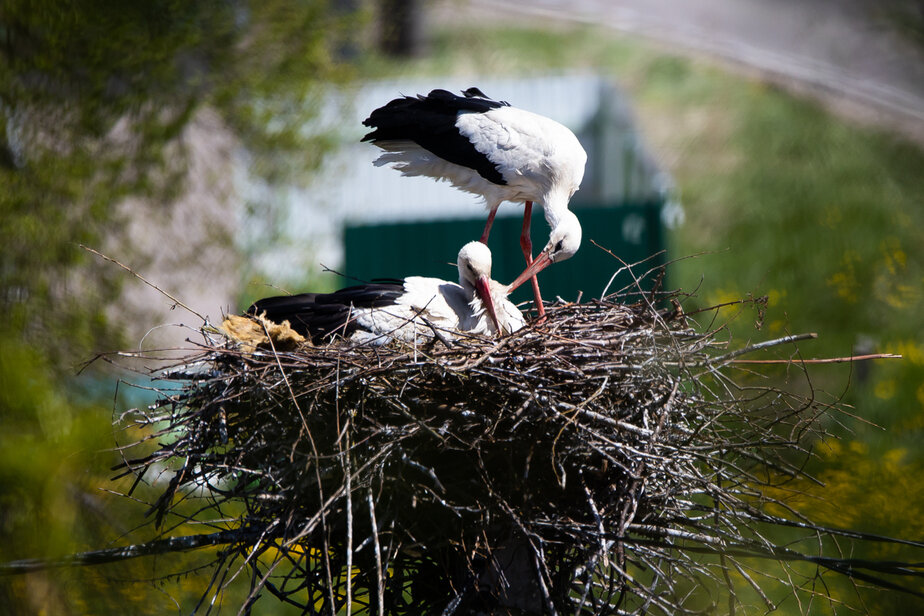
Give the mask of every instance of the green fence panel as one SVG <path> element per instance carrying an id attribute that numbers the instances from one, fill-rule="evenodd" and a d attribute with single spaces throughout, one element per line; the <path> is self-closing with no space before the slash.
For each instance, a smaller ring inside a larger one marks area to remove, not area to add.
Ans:
<path id="1" fill-rule="evenodd" d="M 625 204 L 612 207 L 571 205 L 583 227 L 582 249 L 572 258 L 549 267 L 538 276 L 544 300 L 559 297 L 572 302 L 583 292 L 583 299 L 599 297 L 613 276 L 625 263 L 632 264 L 647 259 L 646 263 L 619 274 L 610 285 L 609 292 L 633 286 L 633 275 L 640 277 L 648 270 L 665 262 L 665 240 L 660 217 L 662 203 Z M 389 277 L 399 278 L 411 275 L 432 276 L 455 281 L 458 277 L 454 263 L 459 249 L 467 242 L 480 238 L 486 217 L 468 219 L 393 223 L 345 227 L 345 275 L 365 280 Z M 493 256 L 492 277 L 504 283 L 511 282 L 526 266 L 519 244 L 522 217 L 495 219 L 489 243 Z M 550 230 L 543 217 L 541 208 L 534 208 L 532 223 L 533 254 L 544 248 Z M 513 293 L 512 300 L 518 302 L 533 299 L 528 282 Z M 651 276 L 641 282 L 644 288 L 650 288 Z M 593 242 L 613 252 L 618 258 L 597 247 Z"/>

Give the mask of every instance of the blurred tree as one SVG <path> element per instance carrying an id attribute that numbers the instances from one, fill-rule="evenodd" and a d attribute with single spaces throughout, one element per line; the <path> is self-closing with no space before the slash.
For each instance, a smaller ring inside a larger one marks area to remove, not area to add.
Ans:
<path id="1" fill-rule="evenodd" d="M 357 17 L 335 0 L 202 1 L 152 0 L 135 4 L 103 0 L 5 0 L 0 8 L 0 285 L 0 425 L 0 560 L 51 556 L 105 546 L 106 541 L 143 541 L 122 513 L 129 501 L 105 496 L 98 486 L 110 487 L 107 470 L 116 460 L 109 424 L 112 390 L 104 407 L 74 384 L 74 366 L 88 359 L 93 349 L 119 348 L 119 325 L 107 319 L 105 308 L 119 297 L 119 285 L 111 269 L 88 267 L 91 257 L 78 244 L 98 246 L 115 237 L 121 259 L 132 260 L 131 243 L 123 241 L 133 209 L 123 206 L 129 197 L 141 197 L 146 215 L 171 214 L 189 179 L 190 128 L 206 111 L 239 144 L 251 174 L 268 183 L 296 182 L 317 166 L 330 143 L 322 130 L 303 128 L 320 113 L 319 98 L 327 85 L 347 78 Z M 96 573 L 50 573 L 0 581 L 0 604 L 11 613 L 160 613 L 177 607 L 167 594 L 130 592 Z M 114 569 L 108 574 L 131 579 L 154 576 L 149 564 Z M 229 239 L 212 235 L 191 240 L 204 243 Z"/>
<path id="2" fill-rule="evenodd" d="M 0 306 L 31 340 L 59 359 L 81 357 L 88 344 L 109 334 L 100 307 L 115 296 L 116 286 L 111 280 L 90 277 L 79 267 L 89 258 L 76 247 L 79 242 L 96 245 L 103 234 L 118 232 L 123 222 L 116 214 L 119 201 L 130 194 L 152 197 L 165 208 L 182 191 L 185 168 L 183 132 L 200 108 L 214 108 L 249 155 L 250 170 L 269 182 L 289 179 L 317 165 L 326 145 L 323 133 L 303 131 L 303 125 L 318 112 L 317 98 L 324 85 L 346 75 L 339 53 L 350 42 L 352 18 L 323 0 L 209 1 L 191 3 L 163 0 L 132 4 L 98 0 L 87 2 L 12 0 L 0 6 L 0 185 L 5 186 L 0 197 L 0 241 L 5 246 L 0 261 Z M 79 291 L 81 302 L 68 299 Z"/>
<path id="3" fill-rule="evenodd" d="M 380 48 L 385 54 L 396 57 L 407 58 L 418 57 L 422 55 L 425 47 L 423 22 L 425 5 L 421 0 L 380 0 Z"/>

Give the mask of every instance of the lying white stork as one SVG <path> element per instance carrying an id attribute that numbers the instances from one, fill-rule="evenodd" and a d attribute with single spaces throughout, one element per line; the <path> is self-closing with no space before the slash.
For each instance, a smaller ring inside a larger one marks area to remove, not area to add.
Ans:
<path id="1" fill-rule="evenodd" d="M 309 293 L 260 299 L 246 311 L 254 315 L 263 315 L 271 321 L 278 323 L 288 320 L 292 328 L 317 344 L 336 335 L 362 342 L 384 344 L 393 338 L 409 342 L 434 336 L 434 330 L 452 337 L 455 332 L 469 332 L 481 334 L 511 333 L 521 328 L 526 321 L 513 303 L 506 299 L 509 289 L 491 279 L 491 252 L 482 242 L 469 242 L 458 254 L 459 284 L 434 278 L 413 276 L 400 280 L 383 280 L 350 287 L 328 294 Z"/>
<path id="2" fill-rule="evenodd" d="M 362 138 L 386 150 L 375 162 L 378 167 L 390 163 L 407 176 L 425 176 L 447 180 L 460 189 L 480 195 L 485 199 L 489 214 L 481 241 L 486 244 L 497 209 L 503 201 L 525 202 L 525 211 L 520 242 L 528 267 L 509 288 L 514 289 L 527 279 L 531 279 L 538 313 L 543 316 L 544 310 L 535 275 L 550 264 L 572 257 L 580 247 L 582 231 L 576 216 L 568 210 L 568 202 L 581 183 L 587 156 L 574 134 L 558 122 L 489 98 L 476 88 L 468 88 L 461 97 L 437 88 L 424 96 L 398 98 L 373 111 L 363 124 L 374 129 Z M 530 234 L 532 202 L 543 204 L 545 217 L 551 229 L 549 242 L 533 261 Z"/>

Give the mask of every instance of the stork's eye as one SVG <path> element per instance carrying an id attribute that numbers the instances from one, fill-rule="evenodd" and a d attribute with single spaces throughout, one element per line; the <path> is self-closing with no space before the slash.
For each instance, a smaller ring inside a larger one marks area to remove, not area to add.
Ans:
<path id="1" fill-rule="evenodd" d="M 559 240 L 555 245 L 553 252 L 558 252 L 562 250 L 563 246 L 563 240 Z"/>

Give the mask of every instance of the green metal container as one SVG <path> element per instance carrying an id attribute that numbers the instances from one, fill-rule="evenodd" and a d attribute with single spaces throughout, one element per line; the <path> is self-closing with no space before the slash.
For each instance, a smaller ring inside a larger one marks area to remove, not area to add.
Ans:
<path id="1" fill-rule="evenodd" d="M 544 301 L 560 298 L 574 302 L 582 293 L 584 300 L 600 296 L 609 284 L 608 294 L 634 285 L 634 277 L 642 277 L 645 272 L 665 262 L 665 236 L 661 221 L 662 202 L 609 206 L 572 204 L 571 208 L 579 218 L 583 229 L 583 239 L 580 251 L 571 259 L 552 265 L 538 276 Z M 412 275 L 431 276 L 456 281 L 458 277 L 454 263 L 459 249 L 466 243 L 480 238 L 487 214 L 479 217 L 460 220 L 421 221 L 345 227 L 345 275 L 365 280 L 391 277 L 400 278 Z M 504 217 L 495 220 L 489 243 L 493 256 L 493 278 L 503 283 L 509 283 L 525 268 L 525 262 L 519 245 L 522 217 Z M 541 206 L 533 211 L 532 236 L 534 254 L 543 248 L 548 239 L 549 229 L 542 215 Z M 527 282 L 511 296 L 514 302 L 531 300 L 533 295 Z M 610 283 L 612 276 L 626 264 L 634 264 L 647 259 L 644 263 L 622 272 Z M 650 288 L 652 280 L 650 275 L 640 285 L 646 289 Z M 611 255 L 601 248 L 606 248 L 617 256 Z"/>

